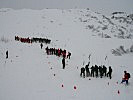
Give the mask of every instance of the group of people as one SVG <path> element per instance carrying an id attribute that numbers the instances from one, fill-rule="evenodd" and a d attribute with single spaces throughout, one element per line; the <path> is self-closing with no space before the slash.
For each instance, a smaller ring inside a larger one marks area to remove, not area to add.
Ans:
<path id="1" fill-rule="evenodd" d="M 111 80 L 112 76 L 112 70 L 111 66 L 108 67 L 108 71 L 107 72 L 107 67 L 104 65 L 99 66 L 97 65 L 93 66 L 89 68 L 90 62 L 88 64 L 81 68 L 80 76 L 85 78 L 86 77 L 97 77 L 95 78 L 100 77 L 101 79 L 104 75 L 104 77 L 109 77 Z M 71 54 L 70 52 L 66 52 L 66 50 L 62 50 L 61 48 L 56 49 L 54 48 L 49 48 L 48 46 L 45 48 L 47 55 L 55 55 L 60 57 L 61 56 L 63 57 L 62 61 L 63 69 L 65 69 L 65 58 L 69 58 L 70 60 Z M 15 40 L 18 41 L 20 41 L 26 43 L 38 42 L 42 44 L 40 44 L 42 50 L 43 44 L 41 43 L 47 43 L 45 44 L 49 43 L 48 44 L 52 41 L 51 40 L 43 38 L 33 38 L 29 39 L 29 37 L 27 38 L 23 38 L 16 36 L 15 35 Z M 126 82 L 127 85 L 128 83 L 128 81 L 130 77 L 130 75 L 131 74 L 127 73 L 127 71 L 124 71 L 124 77 L 122 79 L 121 83 Z M 8 51 L 6 51 L 6 60 L 8 57 Z"/>
<path id="2" fill-rule="evenodd" d="M 82 75 L 85 79 L 85 75 L 87 77 L 96 77 L 97 78 L 98 77 L 103 78 L 101 77 L 106 76 L 110 78 L 111 80 L 112 76 L 112 69 L 110 65 L 107 73 L 107 67 L 105 65 L 99 66 L 98 65 L 92 66 L 90 69 L 89 66 L 90 62 L 86 65 L 84 66 L 86 67 L 82 67 L 81 70 L 80 76 L 82 77 Z"/>
<path id="3" fill-rule="evenodd" d="M 34 37 L 30 39 L 28 36 L 28 38 L 24 38 L 17 36 L 15 36 L 15 40 L 18 41 L 20 41 L 24 43 L 31 43 L 35 42 L 38 43 L 36 42 L 43 43 L 50 44 L 51 40 L 50 39 L 42 38 L 34 38 Z"/>
<path id="4" fill-rule="evenodd" d="M 99 66 L 96 65 L 91 67 L 90 69 L 89 66 L 90 62 L 86 65 L 84 65 L 86 66 L 81 68 L 80 76 L 85 78 L 86 77 L 97 77 L 95 78 L 99 77 L 102 78 L 104 76 L 109 77 L 111 80 L 112 76 L 112 69 L 110 65 L 107 73 L 107 67 L 105 65 Z M 126 71 L 124 71 L 124 77 L 122 79 L 121 83 L 126 82 L 127 86 L 128 85 L 128 81 L 131 76 L 129 75 L 131 74 Z"/>
<path id="5" fill-rule="evenodd" d="M 60 57 L 61 56 L 64 58 L 69 58 L 70 60 L 71 54 L 70 52 L 66 52 L 66 50 L 62 50 L 61 48 L 55 49 L 57 48 L 49 48 L 48 46 L 45 48 L 47 55 L 55 55 Z"/>
<path id="6" fill-rule="evenodd" d="M 48 46 L 45 48 L 47 55 L 55 55 L 59 57 L 63 57 L 62 61 L 63 69 L 65 69 L 65 59 L 68 58 L 70 59 L 71 55 L 71 53 L 66 51 L 65 48 L 63 51 L 61 48 L 55 49 L 57 48 L 49 48 Z M 44 45 L 40 44 L 42 50 L 42 46 Z"/>
<path id="7" fill-rule="evenodd" d="M 51 40 L 50 39 L 42 38 L 33 38 L 35 37 L 31 38 L 31 41 L 34 42 L 44 43 L 49 44 L 51 43 Z"/>
<path id="8" fill-rule="evenodd" d="M 20 41 L 24 43 L 32 43 L 31 40 L 31 38 L 30 40 L 28 36 L 28 38 L 24 38 L 16 36 L 15 35 L 15 40 L 18 41 Z"/>
<path id="9" fill-rule="evenodd" d="M 89 67 L 90 61 L 86 66 L 81 68 L 81 71 L 80 76 L 85 78 L 85 76 L 88 77 L 94 77 L 95 75 L 96 78 L 100 76 L 101 79 L 103 76 L 106 76 L 110 78 L 111 80 L 112 76 L 112 69 L 110 65 L 109 68 L 108 73 L 107 71 L 107 67 L 105 65 L 101 66 L 96 65 L 91 67 L 90 69 Z M 56 52 L 58 56 L 62 54 L 64 55 L 62 55 L 63 57 L 62 61 L 63 69 L 65 69 L 65 62 L 66 54 L 65 56 L 63 52 L 67 53 L 66 52 L 66 50 L 65 50 L 60 53 L 60 51 L 57 51 L 60 49 L 53 49 L 51 48 L 49 49 L 47 46 L 46 50 L 47 54 L 56 54 Z M 124 77 L 122 79 L 121 83 L 126 82 L 127 86 L 128 85 L 128 81 L 131 76 L 129 75 L 131 74 L 126 71 L 124 71 Z M 8 49 L 6 52 L 6 59 L 8 59 Z M 69 53 L 68 52 L 67 58 L 71 59 L 70 58 L 71 54 Z M 53 50 L 51 51 L 50 52 L 51 49 Z M 58 54 L 59 53 L 61 54 Z"/>

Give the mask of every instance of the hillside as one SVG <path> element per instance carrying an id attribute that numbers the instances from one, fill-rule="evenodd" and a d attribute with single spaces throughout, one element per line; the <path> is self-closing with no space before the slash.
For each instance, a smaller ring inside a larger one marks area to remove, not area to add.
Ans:
<path id="1" fill-rule="evenodd" d="M 15 10 L 8 8 L 0 9 L 0 75 L 0 100 L 43 100 L 41 99 L 50 100 L 113 100 L 132 100 L 133 88 L 133 78 L 132 80 L 133 72 L 133 61 L 132 63 L 133 55 L 133 19 L 132 14 L 128 14 L 121 12 L 115 12 L 110 16 L 103 15 L 99 13 L 90 11 L 89 9 L 53 9 L 33 10 L 27 9 Z M 89 68 L 93 65 L 104 65 L 108 68 L 110 65 L 113 69 L 112 80 L 107 77 L 100 78 L 92 77 L 88 77 L 84 78 L 80 77 L 80 68 L 85 66 L 90 60 L 90 64 Z M 45 49 L 48 45 L 49 48 L 61 48 L 72 53 L 71 59 L 66 59 L 66 68 L 62 70 L 62 57 L 58 57 L 54 55 L 47 55 Z M 19 41 L 15 41 L 15 35 L 24 38 L 32 38 L 34 37 L 47 38 L 51 40 L 50 44 L 43 43 L 43 48 L 42 50 L 39 43 L 23 43 Z M 126 69 L 131 75 L 128 86 L 120 83 L 124 73 L 122 72 Z M 7 60 L 5 53 L 8 49 L 9 53 L 9 57 Z M 89 60 L 89 55 L 91 55 Z"/>

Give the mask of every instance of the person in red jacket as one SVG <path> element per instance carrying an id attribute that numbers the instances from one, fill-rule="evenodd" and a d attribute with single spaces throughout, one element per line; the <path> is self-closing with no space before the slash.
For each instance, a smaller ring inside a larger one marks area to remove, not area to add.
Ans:
<path id="1" fill-rule="evenodd" d="M 124 77 L 122 78 L 122 82 L 120 83 L 126 82 L 127 85 L 128 83 L 129 77 L 127 71 L 124 71 Z"/>

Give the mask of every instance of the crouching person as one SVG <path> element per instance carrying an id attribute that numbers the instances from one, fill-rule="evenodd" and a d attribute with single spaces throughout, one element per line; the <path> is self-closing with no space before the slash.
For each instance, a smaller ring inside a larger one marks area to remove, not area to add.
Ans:
<path id="1" fill-rule="evenodd" d="M 128 81 L 130 77 L 130 75 L 131 74 L 127 73 L 127 71 L 124 71 L 124 77 L 122 79 L 121 83 L 126 82 L 127 86 L 128 85 Z"/>

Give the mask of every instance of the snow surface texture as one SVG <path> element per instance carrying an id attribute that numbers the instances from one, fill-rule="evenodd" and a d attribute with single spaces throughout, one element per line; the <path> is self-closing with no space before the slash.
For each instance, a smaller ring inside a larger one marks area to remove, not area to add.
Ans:
<path id="1" fill-rule="evenodd" d="M 133 32 L 133 27 L 132 16 L 124 21 L 121 19 L 115 18 L 122 15 L 125 19 L 125 13 L 117 13 L 120 15 L 113 13 L 111 17 L 106 17 L 101 14 L 92 12 L 88 9 L 71 9 L 67 10 L 55 9 L 33 10 L 25 9 L 20 10 L 6 9 L 0 9 L 0 100 L 132 100 L 133 96 L 133 78 L 132 80 L 133 72 L 133 52 L 123 54 L 126 47 L 132 49 L 133 42 L 132 38 Z M 90 67 L 95 64 L 99 65 L 112 66 L 113 70 L 112 79 L 106 77 L 100 78 L 91 77 L 87 78 L 80 78 L 80 68 L 84 66 L 88 63 L 89 59 L 88 58 L 91 53 L 90 62 Z M 46 55 L 45 50 L 46 46 L 65 49 L 71 52 L 72 56 L 70 60 L 66 58 L 66 68 L 62 69 L 61 58 L 51 55 Z M 26 37 L 41 37 L 48 38 L 52 40 L 51 44 L 44 45 L 42 50 L 39 43 L 22 43 L 15 40 L 15 36 Z M 127 70 L 131 75 L 128 87 L 124 84 L 120 84 L 124 69 Z M 116 56 L 112 54 L 112 49 L 118 48 L 122 46 L 125 47 L 118 50 L 123 53 L 121 56 Z M 7 49 L 9 52 L 9 57 L 7 60 L 5 53 Z"/>

